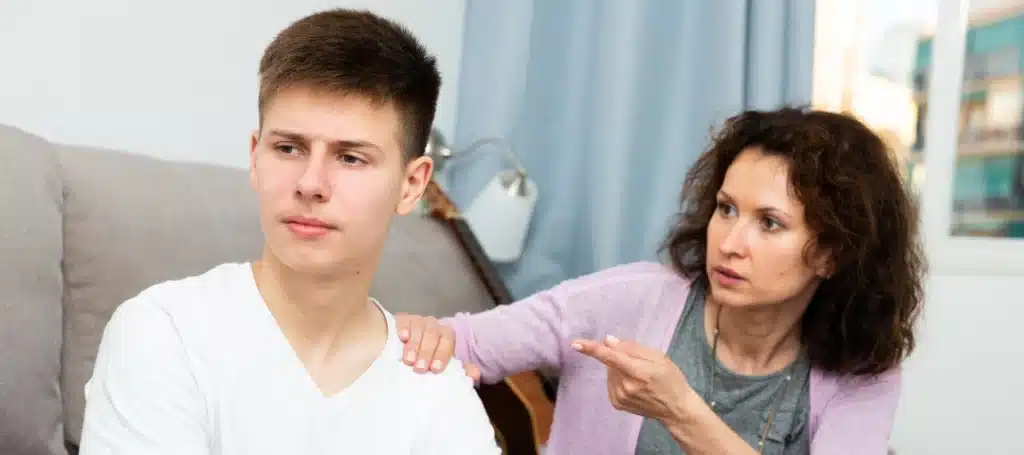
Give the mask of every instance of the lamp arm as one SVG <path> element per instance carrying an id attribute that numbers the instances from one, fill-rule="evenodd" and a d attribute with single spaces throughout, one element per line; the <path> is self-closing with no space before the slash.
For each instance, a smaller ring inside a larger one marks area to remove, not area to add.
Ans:
<path id="1" fill-rule="evenodd" d="M 475 141 L 461 151 L 452 156 L 456 158 L 463 158 L 470 155 L 486 145 L 492 145 L 500 149 L 504 156 L 505 160 L 515 167 L 518 174 L 526 176 L 526 171 L 523 165 L 516 157 L 507 141 L 499 138 L 485 137 Z"/>

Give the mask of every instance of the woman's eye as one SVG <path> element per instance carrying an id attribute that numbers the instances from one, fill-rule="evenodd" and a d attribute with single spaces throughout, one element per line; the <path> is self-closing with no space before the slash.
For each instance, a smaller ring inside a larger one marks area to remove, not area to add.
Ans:
<path id="1" fill-rule="evenodd" d="M 764 229 L 770 231 L 775 231 L 781 228 L 782 226 L 778 221 L 769 217 L 765 217 L 762 222 Z"/>
<path id="2" fill-rule="evenodd" d="M 717 206 L 717 210 L 725 216 L 733 216 L 735 213 L 735 208 L 730 205 L 725 203 L 719 202 Z"/>

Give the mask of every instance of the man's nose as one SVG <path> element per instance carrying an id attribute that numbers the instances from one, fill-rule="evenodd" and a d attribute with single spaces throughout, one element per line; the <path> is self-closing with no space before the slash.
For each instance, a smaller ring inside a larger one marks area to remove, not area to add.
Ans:
<path id="1" fill-rule="evenodd" d="M 321 202 L 327 201 L 330 195 L 328 174 L 329 170 L 325 157 L 326 154 L 313 152 L 309 155 L 307 159 L 301 176 L 296 185 L 296 194 L 302 199 Z"/>

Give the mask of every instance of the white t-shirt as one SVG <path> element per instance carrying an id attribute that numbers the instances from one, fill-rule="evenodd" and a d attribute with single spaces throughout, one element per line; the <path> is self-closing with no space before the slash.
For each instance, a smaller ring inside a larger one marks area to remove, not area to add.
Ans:
<path id="1" fill-rule="evenodd" d="M 259 294 L 249 264 L 223 264 L 199 276 L 155 285 L 119 307 L 105 328 L 92 377 L 86 387 L 86 406 L 80 455 L 186 455 L 411 454 L 422 455 L 488 455 L 500 453 L 487 414 L 461 364 L 454 360 L 442 373 L 418 374 L 401 361 L 402 348 L 392 315 L 382 308 L 388 323 L 389 336 L 381 355 L 354 383 L 336 395 L 324 397 L 306 371 Z"/>

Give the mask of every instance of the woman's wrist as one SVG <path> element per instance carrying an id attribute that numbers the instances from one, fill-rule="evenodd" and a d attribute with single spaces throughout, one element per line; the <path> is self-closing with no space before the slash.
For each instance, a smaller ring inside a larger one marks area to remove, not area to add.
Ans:
<path id="1" fill-rule="evenodd" d="M 701 415 L 703 411 L 710 411 L 710 408 L 704 403 L 702 398 L 690 387 L 686 387 L 680 396 L 668 417 L 662 423 L 669 431 L 675 440 L 681 443 L 683 442 L 681 438 L 686 438 L 686 435 L 694 433 L 693 428 L 702 420 Z"/>

